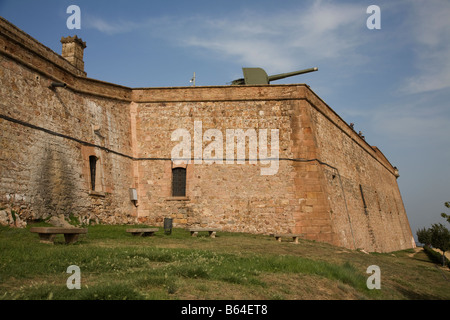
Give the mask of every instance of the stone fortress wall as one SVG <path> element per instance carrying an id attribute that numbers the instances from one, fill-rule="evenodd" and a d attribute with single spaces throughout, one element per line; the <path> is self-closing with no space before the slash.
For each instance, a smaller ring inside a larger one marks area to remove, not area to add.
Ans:
<path id="1" fill-rule="evenodd" d="M 79 216 L 82 220 L 103 223 L 145 223 L 160 225 L 165 217 L 172 217 L 176 227 L 211 226 L 226 231 L 257 233 L 300 233 L 306 238 L 349 248 L 385 252 L 414 247 L 413 239 L 397 182 L 397 171 L 377 148 L 369 145 L 305 84 L 280 85 L 226 86 L 155 88 L 129 88 L 88 78 L 82 62 L 85 43 L 76 37 L 62 38 L 62 55 L 55 53 L 5 20 L 0 18 L 0 171 L 0 206 L 10 206 L 24 218 L 35 219 L 60 214 Z M 199 146 L 203 152 L 211 142 L 204 136 L 210 128 L 223 133 L 224 158 L 227 145 L 225 141 L 227 129 L 253 130 L 259 135 L 267 129 L 269 153 L 273 142 L 270 137 L 271 130 L 278 129 L 279 150 L 276 174 L 262 175 L 261 170 L 270 166 L 259 161 L 252 163 L 247 159 L 244 164 L 193 163 L 177 165 L 171 159 L 171 152 L 177 143 L 170 138 L 173 132 L 180 128 L 202 139 L 200 146 L 191 145 L 193 156 Z M 186 168 L 186 194 L 182 197 L 172 197 L 172 170 L 176 167 Z M 95 158 L 95 188 L 93 188 L 90 161 Z M 135 202 L 130 200 L 130 188 L 135 188 L 139 199 Z M 62 88 L 51 83 L 66 84 Z"/>

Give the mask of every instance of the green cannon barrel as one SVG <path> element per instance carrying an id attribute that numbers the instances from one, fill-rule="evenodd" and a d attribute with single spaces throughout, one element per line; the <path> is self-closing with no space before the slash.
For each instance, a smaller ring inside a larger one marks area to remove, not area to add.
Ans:
<path id="1" fill-rule="evenodd" d="M 237 79 L 232 81 L 232 85 L 253 85 L 268 84 L 272 81 L 281 79 L 310 72 L 316 71 L 319 69 L 316 67 L 311 68 L 292 72 L 268 76 L 266 72 L 261 68 L 243 68 L 244 78 Z"/>
<path id="2" fill-rule="evenodd" d="M 311 72 L 318 71 L 318 68 L 316 67 L 312 68 L 310 68 L 302 70 L 286 73 L 279 74 L 268 76 L 269 83 L 271 81 L 272 81 L 281 79 L 293 76 L 307 73 Z"/>

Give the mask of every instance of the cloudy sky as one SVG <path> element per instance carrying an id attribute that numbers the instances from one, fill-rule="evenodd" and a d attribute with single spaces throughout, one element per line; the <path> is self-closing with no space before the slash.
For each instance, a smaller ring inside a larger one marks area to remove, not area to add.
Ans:
<path id="1" fill-rule="evenodd" d="M 354 122 L 356 131 L 362 131 L 369 143 L 378 147 L 400 171 L 399 184 L 413 233 L 418 229 L 438 222 L 447 223 L 440 216 L 441 212 L 450 212 L 443 206 L 450 198 L 450 0 L 439 0 L 303 1 L 299 0 L 155 1 L 128 0 L 112 1 L 0 0 L 0 15 L 57 53 L 61 53 L 60 37 L 76 34 L 88 43 L 85 52 L 85 67 L 88 77 L 132 87 L 187 86 L 195 71 L 197 85 L 225 85 L 242 76 L 242 67 L 263 67 L 270 75 L 318 66 L 320 71 L 278 81 L 276 83 L 306 83 L 348 123 Z M 78 5 L 81 10 L 81 29 L 68 30 L 66 23 L 71 14 L 66 12 L 69 5 Z M 371 15 L 366 9 L 371 5 L 378 5 L 381 11 L 381 29 L 369 29 L 366 24 Z"/>

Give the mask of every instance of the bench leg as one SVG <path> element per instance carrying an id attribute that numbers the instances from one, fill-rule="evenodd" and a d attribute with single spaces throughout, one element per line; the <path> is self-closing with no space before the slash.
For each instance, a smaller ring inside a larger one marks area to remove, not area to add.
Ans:
<path id="1" fill-rule="evenodd" d="M 209 231 L 209 235 L 211 238 L 215 238 L 216 232 L 214 231 Z"/>
<path id="2" fill-rule="evenodd" d="M 197 231 L 191 231 L 191 236 L 196 237 L 197 237 L 198 233 Z"/>
<path id="3" fill-rule="evenodd" d="M 281 242 L 281 237 L 275 237 L 276 239 L 276 241 Z"/>
<path id="4" fill-rule="evenodd" d="M 64 234 L 64 236 L 66 244 L 70 244 L 75 243 L 78 239 L 78 234 Z"/>
<path id="5" fill-rule="evenodd" d="M 150 237 L 154 235 L 154 232 L 145 232 L 141 234 L 143 235 L 141 236 L 146 237 Z"/>
<path id="6" fill-rule="evenodd" d="M 43 243 L 50 244 L 54 244 L 54 237 L 57 235 L 53 234 L 47 234 L 39 233 L 40 242 Z"/>
<path id="7" fill-rule="evenodd" d="M 298 237 L 293 237 L 294 243 L 297 243 L 298 245 Z"/>

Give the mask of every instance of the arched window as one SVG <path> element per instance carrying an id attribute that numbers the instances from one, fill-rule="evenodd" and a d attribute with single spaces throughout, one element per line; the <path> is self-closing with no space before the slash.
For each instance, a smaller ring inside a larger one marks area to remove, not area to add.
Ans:
<path id="1" fill-rule="evenodd" d="M 184 168 L 173 168 L 172 171 L 172 196 L 178 196 L 185 197 L 186 195 L 186 169 Z"/>

